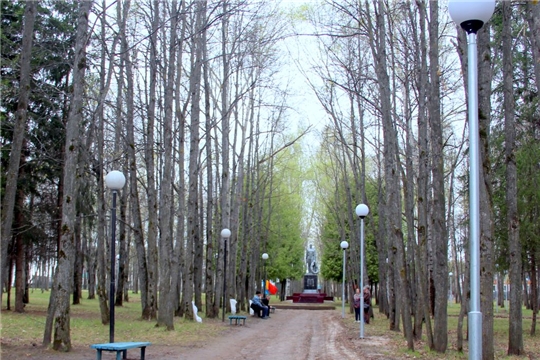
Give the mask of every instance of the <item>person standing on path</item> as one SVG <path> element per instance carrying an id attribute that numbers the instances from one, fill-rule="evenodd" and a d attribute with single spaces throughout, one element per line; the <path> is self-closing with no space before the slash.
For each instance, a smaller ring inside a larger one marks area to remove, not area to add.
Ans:
<path id="1" fill-rule="evenodd" d="M 368 285 L 367 284 L 364 288 L 363 296 L 364 298 L 364 310 L 363 308 L 364 314 L 364 320 L 366 324 L 369 324 L 370 318 L 369 313 L 371 302 L 371 295 L 370 290 Z"/>
<path id="2" fill-rule="evenodd" d="M 360 312 L 360 307 L 361 297 L 360 288 L 356 288 L 356 289 L 355 293 L 353 297 L 353 301 L 355 313 L 355 322 L 360 322 L 360 317 L 361 319 Z"/>

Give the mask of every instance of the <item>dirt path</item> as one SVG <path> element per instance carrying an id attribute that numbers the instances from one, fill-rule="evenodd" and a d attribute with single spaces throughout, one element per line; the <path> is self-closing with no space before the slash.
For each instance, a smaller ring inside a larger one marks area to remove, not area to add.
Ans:
<path id="1" fill-rule="evenodd" d="M 146 359 L 173 360 L 205 360 L 276 359 L 285 360 L 289 359 L 304 360 L 391 359 L 379 353 L 386 343 L 386 339 L 373 337 L 360 340 L 348 330 L 335 310 L 288 310 L 280 309 L 267 320 L 248 316 L 245 326 L 224 325 L 224 331 L 221 336 L 208 342 L 203 346 L 168 346 L 155 344 L 147 348 Z M 59 353 L 48 350 L 11 348 L 3 347 L 1 356 L 2 360 L 35 359 L 83 360 L 96 358 L 95 349 L 78 349 L 69 353 Z M 139 350 L 128 350 L 128 359 L 139 359 Z M 114 353 L 103 352 L 103 360 L 115 359 Z"/>

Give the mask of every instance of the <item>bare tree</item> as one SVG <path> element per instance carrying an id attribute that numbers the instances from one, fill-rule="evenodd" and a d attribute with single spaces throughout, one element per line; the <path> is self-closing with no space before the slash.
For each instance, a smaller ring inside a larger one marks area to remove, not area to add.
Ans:
<path id="1" fill-rule="evenodd" d="M 171 281 L 172 275 L 171 270 L 173 250 L 173 217 L 171 212 L 173 202 L 172 198 L 173 166 L 172 152 L 173 144 L 173 99 L 175 79 L 175 65 L 177 37 L 176 34 L 178 19 L 178 14 L 177 1 L 173 0 L 170 7 L 171 21 L 170 35 L 168 49 L 167 76 L 165 82 L 165 117 L 163 123 L 163 155 L 164 161 L 160 192 L 159 211 L 160 233 L 160 257 L 159 308 L 157 322 L 157 326 L 165 326 L 167 330 L 174 330 L 174 324 L 173 319 L 174 311 L 174 307 L 172 303 L 174 289 L 171 288 Z"/>
<path id="2" fill-rule="evenodd" d="M 430 1 L 429 41 L 430 77 L 430 93 L 428 104 L 431 134 L 432 183 L 433 203 L 431 214 L 431 234 L 433 242 L 433 249 L 434 263 L 433 274 L 435 289 L 434 326 L 434 335 L 433 344 L 436 351 L 442 353 L 446 351 L 448 342 L 447 319 L 448 269 L 448 242 L 445 207 L 443 143 L 443 129 L 440 106 L 439 45 L 439 26 L 438 11 L 439 3 Z"/>

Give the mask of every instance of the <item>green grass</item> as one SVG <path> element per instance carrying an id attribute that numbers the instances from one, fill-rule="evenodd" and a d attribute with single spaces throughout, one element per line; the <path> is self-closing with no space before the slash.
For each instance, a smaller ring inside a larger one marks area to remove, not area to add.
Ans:
<path id="1" fill-rule="evenodd" d="M 198 315 L 204 318 L 204 323 L 200 324 L 194 321 L 187 321 L 183 319 L 175 318 L 175 331 L 167 331 L 163 328 L 157 328 L 155 320 L 149 321 L 141 320 L 141 307 L 139 295 L 130 293 L 130 302 L 115 308 L 115 341 L 133 341 L 142 339 L 158 344 L 196 343 L 217 335 L 223 329 L 221 319 L 206 319 L 200 310 Z M 30 295 L 30 303 L 26 305 L 24 313 L 16 313 L 12 311 L 6 311 L 6 298 L 5 293 L 3 298 L 1 322 L 1 335 L 2 343 L 19 343 L 40 345 L 42 341 L 50 292 L 33 291 Z M 101 343 L 109 341 L 109 324 L 102 325 L 98 300 L 88 300 L 85 292 L 80 305 L 71 305 L 70 309 L 71 317 L 71 338 L 73 346 L 86 346 L 90 343 Z"/>
<path id="2" fill-rule="evenodd" d="M 436 359 L 468 359 L 468 343 L 466 339 L 467 325 L 467 317 L 464 318 L 463 330 L 464 342 L 464 353 L 457 352 L 457 334 L 458 318 L 460 311 L 460 304 L 448 303 L 448 351 L 443 355 L 429 350 L 425 333 L 425 324 L 423 328 L 424 333 L 421 341 L 415 342 L 415 352 L 407 351 L 407 345 L 402 330 L 402 324 L 400 323 L 401 332 L 389 331 L 389 324 L 385 316 L 379 313 L 377 307 L 374 308 L 375 320 L 365 327 L 365 336 L 377 336 L 389 338 L 392 344 L 386 351 L 389 357 L 407 358 Z M 511 356 L 507 356 L 509 323 L 508 322 L 508 303 L 506 308 L 494 310 L 494 337 L 495 359 L 510 359 L 512 360 L 523 359 L 523 357 Z M 524 348 L 527 358 L 536 359 L 540 359 L 540 332 L 535 336 L 530 336 L 530 331 L 532 324 L 532 311 L 523 308 L 523 332 Z M 358 324 L 347 320 L 345 323 L 351 336 L 358 336 Z M 341 302 L 336 303 L 336 308 L 341 315 Z M 349 319 L 354 319 L 354 314 L 349 314 L 347 306 L 346 313 Z"/>

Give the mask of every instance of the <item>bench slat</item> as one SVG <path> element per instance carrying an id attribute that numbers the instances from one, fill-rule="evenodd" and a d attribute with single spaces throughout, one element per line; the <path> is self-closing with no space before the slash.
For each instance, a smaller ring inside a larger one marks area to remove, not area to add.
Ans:
<path id="1" fill-rule="evenodd" d="M 120 342 L 118 343 L 111 343 L 95 344 L 91 345 L 91 348 L 97 349 L 114 351 L 121 350 L 125 350 L 135 348 L 150 346 L 152 344 L 149 342 Z"/>

